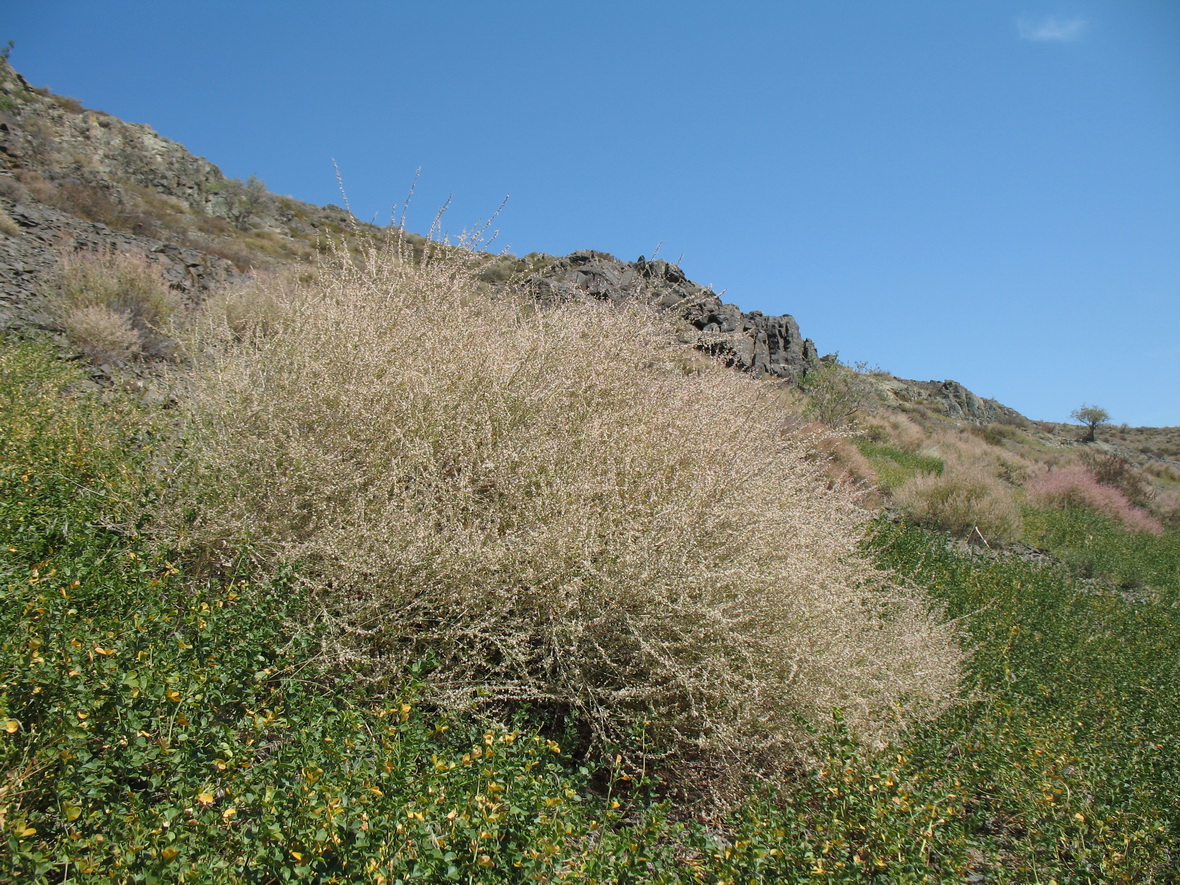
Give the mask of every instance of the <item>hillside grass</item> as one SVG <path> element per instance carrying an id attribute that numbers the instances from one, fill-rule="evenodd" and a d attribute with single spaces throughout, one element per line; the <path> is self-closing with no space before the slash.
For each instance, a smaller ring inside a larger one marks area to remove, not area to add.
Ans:
<path id="1" fill-rule="evenodd" d="M 977 643 L 973 666 L 975 699 L 914 740 L 911 751 L 924 769 L 960 780 L 967 801 L 964 809 L 969 836 L 996 881 L 1170 881 L 1180 869 L 1180 811 L 1175 802 L 1175 784 L 1180 781 L 1180 703 L 1174 690 L 1180 671 L 1175 649 L 1180 638 L 1180 614 L 1173 605 L 1134 601 L 1116 592 L 1101 592 L 1067 572 L 1012 559 L 971 561 L 949 551 L 941 536 L 891 527 L 877 539 L 881 555 L 948 602 L 952 614 L 964 617 Z M 1168 592 L 1177 590 L 1174 574 Z M 1123 541 L 1139 540 L 1122 532 Z"/>
<path id="2" fill-rule="evenodd" d="M 899 487 L 909 480 L 921 474 L 930 474 L 941 475 L 945 466 L 944 460 L 938 457 L 920 454 L 888 443 L 859 438 L 855 440 L 856 446 L 869 461 L 878 475 L 881 487 L 886 490 L 892 490 Z"/>
<path id="3" fill-rule="evenodd" d="M 1082 576 L 1099 578 L 1127 591 L 1149 591 L 1160 604 L 1176 607 L 1180 601 L 1180 533 L 1173 531 L 1157 535 L 1142 531 L 1129 531 L 1117 520 L 1096 510 L 1078 506 L 1054 509 L 1026 508 L 1025 531 L 1029 543 L 1047 550 L 1068 563 Z"/>
<path id="4" fill-rule="evenodd" d="M 1045 544 L 1061 552 L 1099 540 L 1105 552 L 1089 568 L 1117 581 L 1130 561 L 1157 595 L 1145 600 L 1064 571 L 1016 560 L 973 559 L 956 552 L 941 534 L 882 523 L 868 545 L 873 555 L 943 601 L 972 637 L 971 699 L 879 753 L 867 751 L 839 727 L 818 736 L 813 766 L 753 790 L 741 807 L 708 819 L 688 818 L 666 797 L 659 770 L 628 770 L 609 747 L 587 756 L 568 726 L 523 707 L 510 720 L 446 714 L 422 700 L 414 673 L 382 698 L 333 674 L 317 656 L 325 628 L 307 618 L 311 601 L 293 575 L 265 581 L 249 571 L 247 550 L 217 579 L 201 578 L 141 533 L 155 496 L 163 415 L 84 389 L 77 369 L 39 349 L 7 343 L 0 357 L 0 592 L 0 877 L 35 882 L 776 882 L 1171 882 L 1180 876 L 1180 814 L 1173 785 L 1180 781 L 1176 536 L 1136 536 L 1066 511 L 1026 514 L 1033 527 L 1057 525 Z M 646 740 L 642 720 L 627 740 Z"/>

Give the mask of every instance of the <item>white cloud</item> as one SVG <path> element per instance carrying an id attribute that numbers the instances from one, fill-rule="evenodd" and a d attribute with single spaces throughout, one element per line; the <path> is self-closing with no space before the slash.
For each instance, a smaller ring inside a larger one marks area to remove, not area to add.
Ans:
<path id="1" fill-rule="evenodd" d="M 1021 17 L 1017 22 L 1020 39 L 1042 42 L 1072 42 L 1080 39 L 1088 24 L 1085 19 L 1077 18 L 1060 19 L 1054 16 L 1046 16 L 1041 18 Z"/>

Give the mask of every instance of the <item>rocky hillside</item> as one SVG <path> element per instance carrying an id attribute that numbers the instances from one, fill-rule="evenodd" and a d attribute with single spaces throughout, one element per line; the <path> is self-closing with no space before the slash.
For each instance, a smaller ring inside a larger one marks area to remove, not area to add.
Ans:
<path id="1" fill-rule="evenodd" d="M 45 325 L 37 298 L 49 284 L 63 250 L 139 252 L 161 267 L 166 280 L 190 302 L 254 270 L 312 258 L 318 243 L 356 222 L 338 207 L 317 207 L 268 193 L 260 182 L 228 180 L 216 166 L 155 133 L 149 126 L 126 122 L 33 87 L 0 58 L 0 327 L 34 329 Z"/>
<path id="2" fill-rule="evenodd" d="M 610 301 L 645 300 L 657 308 L 677 314 L 691 328 L 691 342 L 735 367 L 758 376 L 768 375 L 795 380 L 818 357 L 812 340 L 802 338 L 797 322 L 790 315 L 766 316 L 756 311 L 747 313 L 723 301 L 708 288 L 688 280 L 680 268 L 663 260 L 623 262 L 608 254 L 586 250 L 546 263 L 524 281 L 542 299 L 564 299 L 589 296 Z"/>
<path id="3" fill-rule="evenodd" d="M 38 298 L 52 282 L 62 252 L 115 250 L 143 254 L 160 267 L 166 279 L 188 304 L 201 301 L 207 293 L 257 271 L 312 260 L 335 237 L 378 238 L 391 232 L 360 223 L 339 206 L 315 206 L 268 192 L 261 181 L 227 179 L 216 166 L 141 124 L 129 123 L 31 85 L 0 58 L 0 329 L 46 330 L 51 324 Z M 526 283 L 541 299 L 591 297 L 614 301 L 643 300 L 680 318 L 685 340 L 749 373 L 797 381 L 817 359 L 817 350 L 790 315 L 768 316 L 723 302 L 713 291 L 689 280 L 678 266 L 662 261 L 622 261 L 602 252 L 580 251 L 562 258 L 544 255 L 489 257 L 486 278 L 492 285 L 509 278 Z M 917 406 L 955 420 L 973 423 L 1025 423 L 1021 415 L 994 401 L 982 399 L 954 381 L 915 382 L 879 375 L 874 381 L 885 404 Z M 420 248 L 423 238 L 406 235 Z"/>
<path id="4" fill-rule="evenodd" d="M 270 194 L 260 182 L 228 180 L 217 167 L 143 125 L 126 122 L 31 86 L 4 61 L 0 61 L 0 203 L 9 220 L 8 233 L 0 242 L 0 321 L 5 326 L 37 327 L 46 324 L 35 297 L 49 283 L 61 249 L 141 251 L 162 267 L 168 281 L 191 301 L 251 270 L 311 259 L 328 236 L 363 230 L 378 234 L 337 207 L 318 207 Z M 803 338 L 793 317 L 745 313 L 687 278 L 677 266 L 661 261 L 624 263 L 606 254 L 586 251 L 563 258 L 533 256 L 526 281 L 541 298 L 596 297 L 614 301 L 641 299 L 679 314 L 697 334 L 696 344 L 753 374 L 795 378 L 816 356 L 814 345 Z"/>

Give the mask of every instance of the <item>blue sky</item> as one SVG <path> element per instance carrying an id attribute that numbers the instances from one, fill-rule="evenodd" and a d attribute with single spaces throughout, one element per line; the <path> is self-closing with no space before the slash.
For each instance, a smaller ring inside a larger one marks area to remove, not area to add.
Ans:
<path id="1" fill-rule="evenodd" d="M 386 223 L 422 168 L 406 226 L 423 233 L 450 195 L 443 226 L 453 236 L 493 214 L 507 194 L 494 248 L 562 254 L 591 247 L 631 260 L 656 251 L 746 310 L 793 314 L 819 349 L 914 379 L 953 378 L 1034 418 L 1063 421 L 1083 402 L 1104 406 L 1117 424 L 1180 425 L 1180 3 L 1169 0 L 975 0 L 776 2 L 537 2 L 177 2 L 3 2 L 0 41 L 15 40 L 11 63 L 31 81 L 128 120 L 147 123 L 238 178 L 257 174 L 272 190 L 315 203 L 341 203 L 332 161 L 341 169 L 354 213 Z"/>

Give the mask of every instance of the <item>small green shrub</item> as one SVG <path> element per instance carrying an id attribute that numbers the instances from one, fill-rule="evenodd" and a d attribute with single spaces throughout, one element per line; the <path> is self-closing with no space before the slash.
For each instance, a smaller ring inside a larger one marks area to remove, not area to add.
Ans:
<path id="1" fill-rule="evenodd" d="M 917 474 L 930 473 L 941 474 L 945 465 L 943 459 L 906 450 L 886 443 L 862 439 L 856 441 L 856 445 L 869 460 L 878 473 L 882 487 L 887 490 L 895 489 Z"/>
<path id="2" fill-rule="evenodd" d="M 841 363 L 837 354 L 823 359 L 813 360 L 799 382 L 799 386 L 808 397 L 803 412 L 805 417 L 811 420 L 818 421 L 835 430 L 842 430 L 876 408 L 877 401 L 872 383 L 866 376 L 864 365 L 851 366 Z"/>
<path id="3" fill-rule="evenodd" d="M 1019 439 L 1023 434 L 1013 425 L 994 422 L 985 425 L 966 424 L 967 430 L 988 444 L 994 446 L 1002 446 L 1006 441 Z"/>

